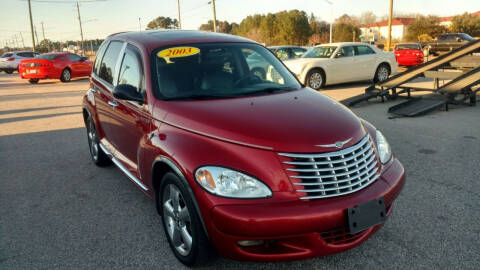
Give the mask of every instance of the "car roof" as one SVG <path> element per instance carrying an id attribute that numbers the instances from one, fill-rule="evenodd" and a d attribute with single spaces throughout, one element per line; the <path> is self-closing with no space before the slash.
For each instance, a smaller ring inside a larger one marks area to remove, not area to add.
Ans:
<path id="1" fill-rule="evenodd" d="M 187 30 L 148 30 L 144 31 L 128 32 L 117 33 L 109 36 L 108 40 L 116 40 L 127 41 L 135 44 L 136 46 L 145 48 L 149 53 L 153 50 L 157 48 L 172 45 L 190 44 L 199 43 L 229 43 L 233 42 L 254 43 L 259 44 L 251 40 L 237 36 L 226 34 L 216 33 L 203 31 Z"/>
<path id="2" fill-rule="evenodd" d="M 280 45 L 278 46 L 268 46 L 267 48 L 271 49 L 286 48 L 306 48 L 302 46 L 286 45 Z"/>
<path id="3" fill-rule="evenodd" d="M 372 46 L 370 44 L 361 42 L 338 42 L 336 43 L 327 43 L 314 46 L 314 47 L 329 46 L 340 46 L 351 45 L 349 46 L 356 45 L 368 45 Z"/>

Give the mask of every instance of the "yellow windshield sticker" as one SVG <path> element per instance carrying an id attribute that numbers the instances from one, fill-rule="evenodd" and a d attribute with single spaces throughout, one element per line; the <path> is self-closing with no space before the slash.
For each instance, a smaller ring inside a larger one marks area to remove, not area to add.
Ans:
<path id="1" fill-rule="evenodd" d="M 168 58 L 186 57 L 191 56 L 200 53 L 200 49 L 195 47 L 175 47 L 173 48 L 169 48 L 161 51 L 157 53 L 157 57 Z"/>

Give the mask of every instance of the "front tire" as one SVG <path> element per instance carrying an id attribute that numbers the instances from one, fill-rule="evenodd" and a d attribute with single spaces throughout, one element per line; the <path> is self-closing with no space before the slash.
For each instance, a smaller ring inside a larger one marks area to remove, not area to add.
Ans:
<path id="1" fill-rule="evenodd" d="M 325 84 L 325 73 L 320 69 L 313 69 L 307 73 L 306 82 L 307 86 L 315 90 L 318 90 L 322 88 Z"/>
<path id="2" fill-rule="evenodd" d="M 163 177 L 159 191 L 159 209 L 161 209 L 163 227 L 170 246 L 174 254 L 180 262 L 188 266 L 198 266 L 206 264 L 215 258 L 214 250 L 205 233 L 199 217 L 189 192 L 183 181 L 175 173 L 169 172 Z"/>
<path id="3" fill-rule="evenodd" d="M 4 71 L 8 74 L 12 74 L 14 70 L 10 69 L 5 69 Z"/>
<path id="4" fill-rule="evenodd" d="M 391 71 L 390 72 L 390 67 L 386 64 L 381 64 L 377 69 L 375 73 L 373 81 L 376 83 L 380 83 L 388 79 Z"/>
<path id="5" fill-rule="evenodd" d="M 67 68 L 65 68 L 62 72 L 60 79 L 61 81 L 65 83 L 70 81 L 71 79 L 71 71 Z"/>
<path id="6" fill-rule="evenodd" d="M 95 127 L 93 119 L 89 116 L 86 123 L 87 131 L 87 138 L 90 152 L 92 160 L 97 166 L 103 167 L 108 165 L 111 164 L 111 160 L 109 158 L 103 151 L 100 147 L 100 144 L 98 134 Z"/>

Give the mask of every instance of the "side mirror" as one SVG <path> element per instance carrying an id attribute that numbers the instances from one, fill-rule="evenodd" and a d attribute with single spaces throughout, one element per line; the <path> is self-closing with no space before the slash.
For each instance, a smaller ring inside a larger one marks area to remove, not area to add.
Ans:
<path id="1" fill-rule="evenodd" d="M 458 37 L 456 39 L 457 42 L 462 42 L 462 39 Z"/>
<path id="2" fill-rule="evenodd" d="M 81 56 L 80 61 L 84 62 L 82 61 L 87 61 L 88 59 L 88 57 L 82 57 Z"/>
<path id="3" fill-rule="evenodd" d="M 335 55 L 335 59 L 336 58 L 344 57 L 345 56 L 344 53 L 340 52 L 339 52 Z"/>
<path id="4" fill-rule="evenodd" d="M 142 93 L 137 92 L 137 88 L 131 85 L 127 84 L 120 84 L 115 87 L 113 91 L 113 96 L 118 99 L 134 101 L 138 102 L 142 104 L 144 103 L 144 97 Z"/>

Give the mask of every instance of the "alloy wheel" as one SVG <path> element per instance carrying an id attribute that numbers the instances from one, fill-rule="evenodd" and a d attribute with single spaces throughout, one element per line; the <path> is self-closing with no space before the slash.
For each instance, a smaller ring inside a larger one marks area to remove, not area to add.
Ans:
<path id="1" fill-rule="evenodd" d="M 378 73 L 377 78 L 379 82 L 385 81 L 387 78 L 388 80 L 389 72 L 388 68 L 384 66 L 380 66 L 378 70 Z"/>
<path id="2" fill-rule="evenodd" d="M 309 81 L 310 86 L 315 89 L 319 89 L 322 85 L 323 84 L 323 80 L 322 76 L 319 72 L 315 72 L 311 74 Z"/>
<path id="3" fill-rule="evenodd" d="M 98 139 L 95 128 L 92 121 L 89 122 L 89 127 L 87 131 L 88 139 L 90 150 L 92 157 L 95 161 L 98 160 L 99 149 L 98 140 Z"/>
<path id="4" fill-rule="evenodd" d="M 192 247 L 192 234 L 190 214 L 182 195 L 179 189 L 174 184 L 170 184 L 165 187 L 163 194 L 163 218 L 167 228 L 168 235 L 177 252 L 183 256 L 187 256 L 190 252 Z"/>

